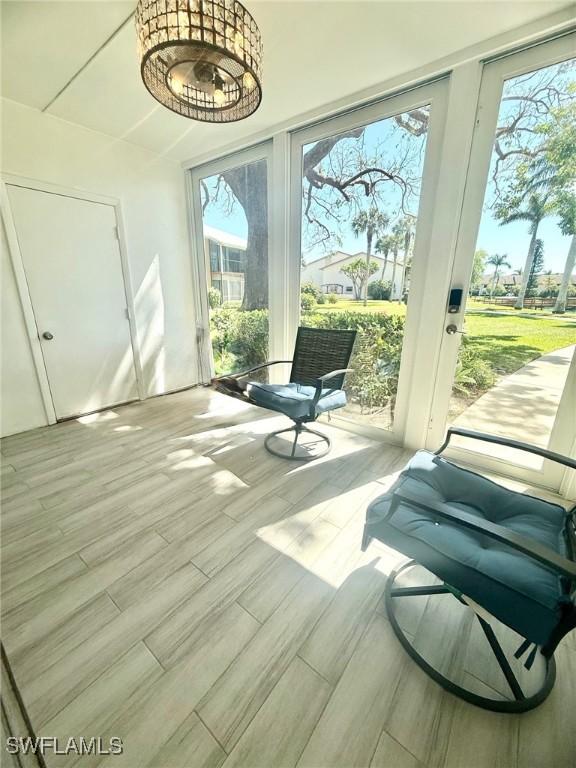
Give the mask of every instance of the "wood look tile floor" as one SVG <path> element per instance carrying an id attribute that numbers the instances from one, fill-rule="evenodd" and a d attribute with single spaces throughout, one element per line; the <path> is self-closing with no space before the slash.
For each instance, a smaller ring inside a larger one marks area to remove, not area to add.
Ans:
<path id="1" fill-rule="evenodd" d="M 361 768 L 494 768 L 573 768 L 576 764 L 576 642 L 568 638 L 557 653 L 558 683 L 546 704 L 523 716 L 498 715 L 465 704 L 440 689 L 413 664 L 394 637 L 381 602 L 387 575 L 404 558 L 376 542 L 363 555 L 359 541 L 367 503 L 391 484 L 408 454 L 323 424 L 334 440 L 331 455 L 307 465 L 272 458 L 263 448 L 263 436 L 284 421 L 203 388 L 129 405 L 2 440 L 2 635 L 9 663 L 36 736 L 122 738 L 125 753 L 113 757 L 46 754 L 47 766 L 179 766 L 183 768 Z M 467 681 L 498 695 L 502 682 L 481 649 L 469 621 L 448 607 L 435 608 L 417 597 L 402 622 L 417 644 L 433 630 L 441 652 Z M 457 629 L 467 640 L 460 649 L 455 642 Z"/>

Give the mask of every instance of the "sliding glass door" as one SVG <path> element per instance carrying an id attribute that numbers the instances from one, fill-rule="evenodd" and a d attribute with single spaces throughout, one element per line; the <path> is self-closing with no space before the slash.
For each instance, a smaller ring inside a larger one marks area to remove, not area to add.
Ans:
<path id="1" fill-rule="evenodd" d="M 465 289 L 463 305 L 453 314 L 446 314 L 446 330 L 437 379 L 435 413 L 448 410 L 447 423 L 518 440 L 570 454 L 576 422 L 576 256 L 574 147 L 576 143 L 576 66 L 574 34 L 485 65 L 452 286 Z M 557 489 L 563 472 L 554 464 L 525 453 L 460 438 L 458 454 L 463 460 Z M 429 442 L 432 448 L 441 440 L 442 420 L 438 418 Z"/>
<path id="2" fill-rule="evenodd" d="M 348 404 L 337 417 L 367 430 L 376 430 L 402 440 L 411 358 L 416 352 L 418 306 L 413 303 L 414 287 L 423 281 L 430 252 L 427 235 L 434 203 L 433 192 L 443 129 L 447 82 L 442 80 L 294 134 L 292 144 L 293 216 L 298 219 L 300 324 L 328 328 L 356 328 L 357 341 L 346 385 Z"/>
<path id="3" fill-rule="evenodd" d="M 290 358 L 298 325 L 357 329 L 357 342 L 346 386 L 349 404 L 335 416 L 342 426 L 413 447 L 439 448 L 450 423 L 536 444 L 563 453 L 571 453 L 576 417 L 576 302 L 573 157 L 576 98 L 575 35 L 571 34 L 488 63 L 470 62 L 444 78 L 290 133 L 281 131 L 269 142 L 193 169 L 191 179 L 199 313 L 197 335 L 202 347 L 203 378 L 241 370 L 270 359 Z M 515 452 L 460 442 L 452 454 L 464 462 L 558 489 L 563 473 L 548 462 Z M 276 367 L 271 374 L 285 380 L 289 372 Z"/>

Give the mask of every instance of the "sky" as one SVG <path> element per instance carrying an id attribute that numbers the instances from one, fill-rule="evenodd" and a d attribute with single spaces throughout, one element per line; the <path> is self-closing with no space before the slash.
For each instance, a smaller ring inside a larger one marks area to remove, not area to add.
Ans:
<path id="1" fill-rule="evenodd" d="M 484 249 L 490 254 L 507 254 L 512 270 L 523 268 L 530 241 L 530 235 L 528 231 L 528 222 L 516 222 L 502 226 L 485 212 L 482 219 L 477 242 L 477 249 Z M 544 271 L 552 270 L 555 274 L 563 271 L 570 244 L 571 237 L 562 235 L 557 223 L 557 217 L 549 217 L 541 223 L 538 232 L 538 237 L 544 241 Z"/>

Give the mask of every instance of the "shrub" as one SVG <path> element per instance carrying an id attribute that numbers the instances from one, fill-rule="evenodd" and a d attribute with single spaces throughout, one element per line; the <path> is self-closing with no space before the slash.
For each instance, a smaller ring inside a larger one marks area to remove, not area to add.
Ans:
<path id="1" fill-rule="evenodd" d="M 212 310 L 218 307 L 222 304 L 222 298 L 221 293 L 218 289 L 214 287 L 210 287 L 208 293 L 208 298 L 209 306 Z"/>
<path id="2" fill-rule="evenodd" d="M 300 301 L 301 305 L 301 309 L 306 312 L 312 310 L 316 303 L 315 297 L 308 293 L 301 293 Z"/>
<path id="3" fill-rule="evenodd" d="M 389 402 L 393 408 L 397 389 L 404 328 L 404 317 L 374 312 L 361 313 L 352 311 L 342 312 L 328 311 L 323 313 L 311 314 L 306 317 L 305 324 L 309 326 L 339 329 L 357 329 L 356 344 L 350 364 L 353 372 L 346 377 L 346 389 L 350 400 L 359 404 L 362 410 L 385 407 Z"/>
<path id="4" fill-rule="evenodd" d="M 244 311 L 227 307 L 221 307 L 211 312 L 211 336 L 217 374 L 243 370 L 266 361 L 268 357 L 268 311 L 264 309 L 248 311 Z"/>
<path id="5" fill-rule="evenodd" d="M 481 358 L 479 352 L 469 339 L 464 338 L 460 347 L 453 388 L 456 393 L 464 396 L 479 395 L 486 391 L 495 383 L 496 375 L 494 369 L 488 361 Z"/>
<path id="6" fill-rule="evenodd" d="M 391 291 L 391 281 L 376 280 L 368 285 L 368 298 L 375 300 L 389 300 Z"/>
<path id="7" fill-rule="evenodd" d="M 337 294 L 333 293 L 329 293 L 327 299 L 328 297 L 328 302 L 331 304 L 336 304 L 338 300 L 338 298 Z"/>
<path id="8" fill-rule="evenodd" d="M 314 283 L 309 281 L 301 284 L 300 294 L 304 294 L 312 296 L 316 301 L 321 292 Z"/>
<path id="9" fill-rule="evenodd" d="M 557 298 L 559 291 L 559 285 L 551 285 L 545 287 L 537 293 L 540 298 Z"/>
<path id="10" fill-rule="evenodd" d="M 395 404 L 404 331 L 404 318 L 379 312 L 331 311 L 313 312 L 314 299 L 304 294 L 311 305 L 301 324 L 312 327 L 357 330 L 356 342 L 350 365 L 354 371 L 346 377 L 346 389 L 350 401 L 359 404 L 362 410 L 382 408 L 389 404 L 393 410 Z M 268 310 L 243 311 L 228 307 L 218 307 L 211 312 L 211 333 L 217 374 L 246 369 L 268 360 Z M 480 352 L 472 340 L 464 338 L 460 350 L 454 387 L 456 393 L 464 396 L 479 395 L 494 384 L 496 374 L 491 364 L 480 357 Z"/>
<path id="11" fill-rule="evenodd" d="M 317 297 L 316 299 L 316 303 L 320 305 L 324 305 L 326 302 L 326 296 L 324 293 L 320 292 Z"/>

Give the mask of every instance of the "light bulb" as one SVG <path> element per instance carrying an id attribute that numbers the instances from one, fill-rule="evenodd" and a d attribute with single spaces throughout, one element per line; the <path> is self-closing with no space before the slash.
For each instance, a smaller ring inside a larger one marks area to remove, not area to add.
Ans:
<path id="1" fill-rule="evenodd" d="M 214 90 L 213 98 L 216 105 L 221 106 L 226 102 L 226 97 L 223 90 L 219 88 L 218 88 Z"/>
<path id="2" fill-rule="evenodd" d="M 253 89 L 256 86 L 256 82 L 252 74 L 248 70 L 244 74 L 242 79 L 244 88 L 249 91 Z"/>
<path id="3" fill-rule="evenodd" d="M 236 32 L 234 36 L 234 51 L 238 56 L 242 56 L 244 48 L 244 38 L 241 32 Z"/>
<path id="4" fill-rule="evenodd" d="M 174 94 L 178 95 L 178 96 L 182 94 L 184 90 L 184 83 L 180 80 L 176 78 L 172 77 L 170 80 L 170 87 Z"/>

